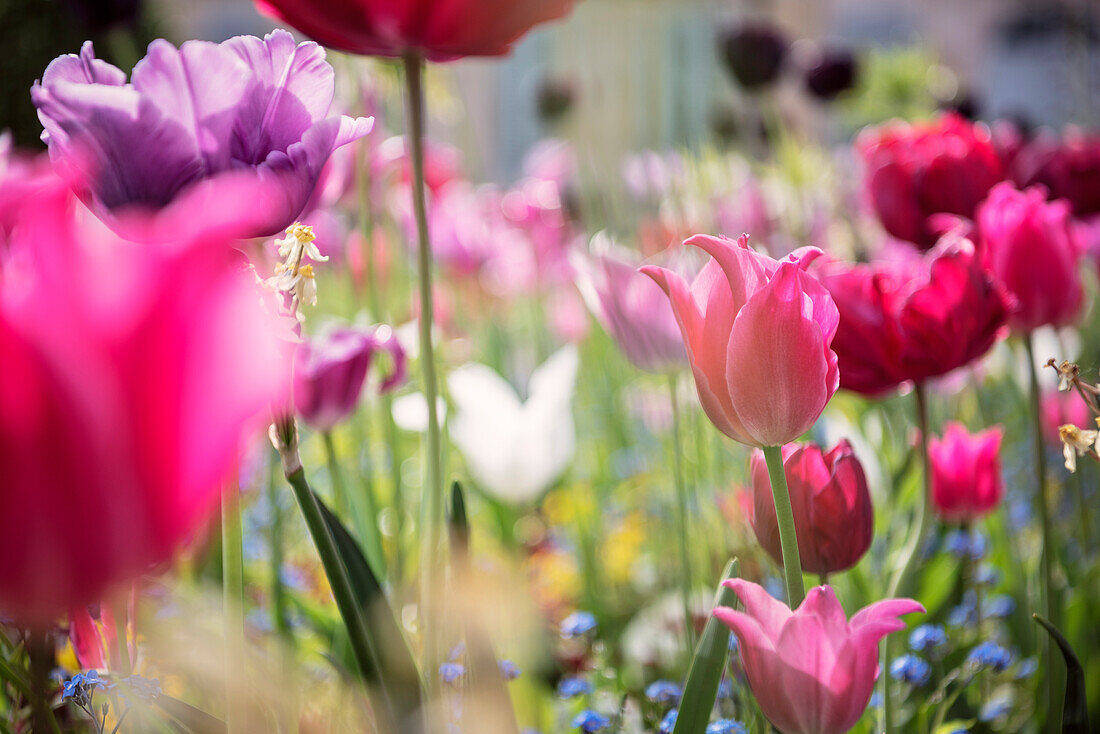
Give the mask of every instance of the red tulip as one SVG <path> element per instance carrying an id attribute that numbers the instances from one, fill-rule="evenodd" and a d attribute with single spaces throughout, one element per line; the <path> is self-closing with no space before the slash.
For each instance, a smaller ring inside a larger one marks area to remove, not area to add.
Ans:
<path id="1" fill-rule="evenodd" d="M 805 247 L 779 262 L 748 247 L 748 236 L 743 234 L 737 242 L 698 234 L 685 242 L 706 251 L 712 258 L 690 285 L 680 275 L 663 268 L 648 266 L 642 268 L 668 295 L 681 330 L 702 406 L 716 427 L 731 438 L 751 446 L 779 446 L 792 441 L 813 425 L 839 385 L 837 358 L 830 346 L 838 325 L 837 308 L 829 294 L 806 269 L 821 251 Z"/>
<path id="2" fill-rule="evenodd" d="M 933 215 L 951 214 L 973 219 L 976 208 L 993 186 L 1003 179 L 1003 166 L 986 129 L 954 114 L 945 114 L 934 122 L 914 125 L 898 122 L 866 130 L 860 135 L 857 145 L 867 168 L 866 183 L 871 204 L 887 232 L 895 238 L 914 243 L 922 249 L 929 249 L 936 243 L 938 234 Z"/>
<path id="3" fill-rule="evenodd" d="M 1087 217 L 1100 212 L 1100 135 L 1087 135 L 1071 129 L 1060 141 L 1049 137 L 1035 139 L 1023 145 L 1013 161 L 1013 178 L 1023 186 L 1042 184 L 1048 189 L 1052 198 L 1068 200 L 1076 217 Z"/>
<path id="4" fill-rule="evenodd" d="M 1045 191 L 1037 187 L 1018 192 L 1010 182 L 996 185 L 978 211 L 977 220 L 981 236 L 983 262 L 1017 300 L 1017 307 L 1008 322 L 1016 330 L 1028 332 L 1045 325 L 1061 326 L 1072 322 L 1080 312 L 1083 300 L 1083 290 L 1079 274 L 1080 246 L 1071 225 L 1069 207 L 1066 201 L 1046 202 Z"/>
<path id="5" fill-rule="evenodd" d="M 1012 309 L 1012 300 L 981 266 L 971 241 L 949 235 L 933 250 L 908 262 L 883 262 L 867 265 L 854 265 L 833 261 L 822 265 L 816 273 L 832 295 L 840 312 L 840 321 L 833 347 L 839 359 L 841 387 L 868 395 L 878 395 L 908 381 L 919 381 L 943 375 L 984 355 L 996 341 Z"/>
<path id="6" fill-rule="evenodd" d="M 575 0 L 255 0 L 261 11 L 294 27 L 306 35 L 331 48 L 357 54 L 398 57 L 411 53 L 421 54 L 431 61 L 446 61 L 468 56 L 492 56 L 507 54 L 514 43 L 535 25 L 565 16 L 571 9 Z"/>
<path id="7" fill-rule="evenodd" d="M 115 588 L 168 559 L 217 505 L 220 488 L 232 477 L 243 432 L 249 426 L 260 428 L 273 400 L 283 400 L 289 377 L 289 361 L 251 278 L 242 270 L 226 239 L 211 231 L 170 246 L 122 241 L 76 204 L 59 181 L 25 201 L 10 240 L 12 266 L 0 281 L 0 345 L 5 379 L 0 382 L 0 465 L 6 467 L 0 497 L 0 610 L 33 622 L 46 622 L 68 609 L 109 596 Z"/>
<path id="8" fill-rule="evenodd" d="M 788 444 L 783 447 L 784 468 L 792 504 L 802 570 L 809 573 L 824 574 L 846 570 L 854 566 L 870 547 L 873 534 L 873 508 L 865 474 L 849 443 L 844 440 L 826 454 L 816 444 Z M 768 471 L 763 453 L 755 450 L 751 462 L 753 504 L 749 518 L 759 542 L 777 563 L 782 564 L 779 530 Z"/>
<path id="9" fill-rule="evenodd" d="M 931 502 L 938 516 L 946 522 L 969 522 L 990 512 L 1000 503 L 1003 493 L 999 456 L 999 452 L 1004 430 L 998 427 L 972 435 L 960 423 L 948 423 L 943 439 L 931 436 L 927 442 L 932 471 Z"/>

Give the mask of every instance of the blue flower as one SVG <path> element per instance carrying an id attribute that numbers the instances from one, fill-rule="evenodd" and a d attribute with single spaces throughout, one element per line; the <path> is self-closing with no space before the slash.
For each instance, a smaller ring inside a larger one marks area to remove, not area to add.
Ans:
<path id="1" fill-rule="evenodd" d="M 931 652 L 943 646 L 947 643 L 947 637 L 943 627 L 935 624 L 922 624 L 916 628 L 910 633 L 909 640 L 909 647 L 916 652 Z"/>
<path id="2" fill-rule="evenodd" d="M 593 734 L 607 728 L 610 724 L 610 720 L 606 717 L 594 711 L 586 709 L 577 715 L 572 721 L 573 728 L 579 728 L 588 734 Z"/>
<path id="3" fill-rule="evenodd" d="M 672 734 L 678 714 L 677 709 L 671 709 L 666 714 L 660 723 L 658 730 L 659 734 Z"/>
<path id="4" fill-rule="evenodd" d="M 729 719 L 719 719 L 709 724 L 705 730 L 706 734 L 747 734 L 747 730 L 743 724 L 735 720 Z"/>
<path id="5" fill-rule="evenodd" d="M 883 703 L 883 699 L 880 690 L 875 690 L 872 694 L 869 701 L 869 706 L 876 709 L 882 707 Z"/>
<path id="6" fill-rule="evenodd" d="M 513 680 L 519 677 L 521 673 L 521 671 L 513 661 L 505 659 L 499 662 L 499 667 L 501 674 L 505 680 Z"/>
<path id="7" fill-rule="evenodd" d="M 987 543 L 984 535 L 976 531 L 969 531 L 962 529 L 955 529 L 948 533 L 944 541 L 944 546 L 947 551 L 958 558 L 968 557 L 977 561 L 985 555 Z"/>
<path id="8" fill-rule="evenodd" d="M 717 698 L 722 699 L 722 698 L 729 699 L 733 697 L 733 687 L 731 681 L 727 678 L 721 678 L 717 691 Z"/>
<path id="9" fill-rule="evenodd" d="M 464 666 L 458 663 L 450 662 L 440 664 L 439 672 L 442 680 L 446 683 L 452 683 L 458 680 L 464 676 L 466 671 Z"/>
<path id="10" fill-rule="evenodd" d="M 451 649 L 448 655 L 448 661 L 455 662 L 465 653 L 466 647 L 464 642 L 459 642 Z"/>
<path id="11" fill-rule="evenodd" d="M 729 636 L 728 649 L 730 653 L 739 653 L 739 641 L 735 634 L 730 634 Z"/>
<path id="12" fill-rule="evenodd" d="M 591 631 L 596 628 L 597 624 L 596 620 L 593 614 L 583 611 L 578 611 L 569 615 L 561 622 L 560 629 L 561 638 L 568 639 L 579 637 Z"/>
<path id="13" fill-rule="evenodd" d="M 931 674 L 931 669 L 927 662 L 915 654 L 907 654 L 899 657 L 893 661 L 890 667 L 890 675 L 896 680 L 904 681 L 915 686 L 922 686 L 928 682 Z"/>
<path id="14" fill-rule="evenodd" d="M 978 584 L 988 586 L 995 586 L 1001 580 L 1001 574 L 998 568 L 989 563 L 983 563 L 979 568 L 975 580 Z"/>
<path id="15" fill-rule="evenodd" d="M 670 681 L 664 680 L 658 680 L 649 685 L 645 690 L 645 695 L 647 699 L 662 704 L 670 704 L 676 702 L 682 694 L 680 686 Z"/>
<path id="16" fill-rule="evenodd" d="M 984 722 L 988 722 L 1002 717 L 1010 713 L 1012 706 L 1012 702 L 1010 698 L 1006 696 L 1001 696 L 992 699 L 985 703 L 981 708 L 979 712 L 979 719 Z"/>
<path id="17" fill-rule="evenodd" d="M 985 605 L 983 611 L 989 617 L 1001 618 L 1010 616 L 1016 609 L 1016 601 L 1010 596 L 1002 594 L 989 599 Z"/>
<path id="18" fill-rule="evenodd" d="M 570 677 L 560 680 L 558 687 L 558 695 L 562 698 L 571 698 L 589 693 L 594 689 L 591 683 L 579 677 Z"/>
<path id="19" fill-rule="evenodd" d="M 947 625 L 954 627 L 968 627 L 976 624 L 978 620 L 976 598 L 972 592 L 967 592 L 964 596 L 963 602 L 952 608 L 947 617 Z"/>
<path id="20" fill-rule="evenodd" d="M 967 663 L 979 668 L 988 667 L 995 672 L 1002 672 L 1012 664 L 1012 654 L 1006 649 L 993 641 L 986 641 L 974 647 L 967 657 Z"/>
<path id="21" fill-rule="evenodd" d="M 1016 679 L 1025 679 L 1035 674 L 1038 668 L 1038 663 L 1036 657 L 1030 657 L 1021 661 L 1016 674 Z"/>

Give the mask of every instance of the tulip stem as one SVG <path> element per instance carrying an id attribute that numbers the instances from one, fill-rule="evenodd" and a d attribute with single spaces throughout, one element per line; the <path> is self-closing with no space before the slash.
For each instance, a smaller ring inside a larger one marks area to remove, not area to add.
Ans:
<path id="1" fill-rule="evenodd" d="M 676 494 L 680 559 L 681 563 L 681 590 L 685 629 L 685 642 L 690 657 L 695 647 L 695 629 L 693 620 L 691 596 L 692 590 L 692 577 L 688 535 L 688 495 L 684 479 L 681 453 L 682 445 L 681 413 L 677 391 L 677 376 L 670 373 L 669 380 L 670 398 L 672 414 L 673 446 L 673 471 Z"/>
<path id="2" fill-rule="evenodd" d="M 890 580 L 886 598 L 896 598 L 899 592 L 910 577 L 926 533 L 930 512 L 929 506 L 931 494 L 931 464 L 928 449 L 929 420 L 925 386 L 921 381 L 914 384 L 914 394 L 917 411 L 918 435 L 918 448 L 921 458 L 923 485 L 922 497 L 917 507 L 916 527 L 902 551 L 904 560 L 901 567 Z M 889 692 L 889 674 L 883 676 L 883 703 L 884 727 L 886 734 L 891 734 L 894 730 L 892 712 L 892 702 Z M 889 671 L 893 655 L 891 639 L 888 635 L 884 643 L 884 657 L 883 670 Z"/>
<path id="3" fill-rule="evenodd" d="M 404 56 L 406 91 L 407 140 L 411 156 L 413 179 L 412 193 L 418 232 L 418 250 L 417 257 L 420 312 L 419 325 L 420 361 L 428 421 L 425 463 L 426 473 L 423 488 L 420 616 L 424 639 L 424 671 L 434 671 L 441 646 L 441 627 L 436 612 L 436 595 L 439 591 L 443 533 L 443 498 L 440 425 L 437 410 L 438 385 L 432 339 L 433 305 L 431 248 L 427 217 L 423 139 L 424 125 L 423 59 L 417 52 Z M 428 680 L 435 682 L 436 676 L 428 675 Z"/>
<path id="4" fill-rule="evenodd" d="M 222 552 L 224 639 L 224 649 L 226 668 L 226 730 L 228 734 L 245 731 L 244 712 L 240 698 L 235 692 L 244 688 L 244 628 L 243 605 L 244 601 L 243 558 L 243 535 L 240 510 L 240 493 L 236 483 L 230 483 L 223 492 L 221 500 L 222 520 Z M 119 639 L 120 647 L 124 646 L 126 641 Z"/>
<path id="5" fill-rule="evenodd" d="M 1060 626 L 1058 608 L 1054 601 L 1055 592 L 1052 585 L 1053 569 L 1053 559 L 1055 551 L 1054 538 L 1046 495 L 1046 459 L 1042 430 L 1039 380 L 1035 364 L 1033 337 L 1029 332 L 1024 338 L 1030 378 L 1030 405 L 1033 423 L 1033 441 L 1037 488 L 1036 502 L 1040 519 L 1043 544 L 1041 555 L 1041 597 L 1044 616 L 1056 626 Z M 1048 640 L 1039 643 L 1046 646 L 1048 697 L 1047 731 L 1057 732 L 1061 716 L 1061 664 L 1058 660 L 1055 646 Z"/>
<path id="6" fill-rule="evenodd" d="M 283 520 L 283 511 L 278 498 L 276 483 L 278 457 L 272 454 L 269 458 L 268 475 L 266 479 L 265 494 L 271 517 L 269 525 L 271 604 L 272 623 L 280 638 L 293 641 L 293 637 L 286 614 L 286 591 L 282 577 L 284 553 Z"/>
<path id="7" fill-rule="evenodd" d="M 785 583 L 790 609 L 796 609 L 803 601 L 805 594 L 794 516 L 785 474 L 781 446 L 764 446 L 763 451 L 767 465 L 780 536 Z"/>

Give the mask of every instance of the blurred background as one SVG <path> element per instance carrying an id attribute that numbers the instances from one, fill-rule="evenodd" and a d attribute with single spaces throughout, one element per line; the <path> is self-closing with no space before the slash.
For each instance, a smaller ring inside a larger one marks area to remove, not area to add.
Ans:
<path id="1" fill-rule="evenodd" d="M 501 62 L 469 59 L 436 72 L 453 78 L 454 102 L 436 124 L 452 124 L 467 153 L 467 168 L 487 179 L 514 179 L 530 146 L 550 134 L 574 140 L 585 169 L 616 172 L 626 153 L 646 149 L 692 148 L 745 131 L 743 92 L 723 69 L 722 30 L 747 19 L 766 20 L 795 43 L 779 83 L 768 95 L 789 125 L 795 120 L 816 137 L 845 139 L 864 124 L 893 116 L 918 117 L 940 107 L 955 107 L 981 119 L 1010 118 L 1032 125 L 1093 124 L 1100 62 L 1097 51 L 1098 15 L 1091 0 L 726 0 L 584 0 L 568 22 L 542 29 L 526 38 L 512 57 Z M 40 131 L 27 90 L 53 57 L 78 50 L 83 40 L 93 38 L 99 55 L 126 69 L 141 56 L 150 38 L 222 40 L 241 33 L 261 34 L 274 26 L 246 0 L 0 0 L 0 42 L 5 50 L 0 97 L 0 129 L 11 128 L 22 145 L 34 145 Z M 818 49 L 852 51 L 859 65 L 856 89 L 840 100 L 838 114 L 823 115 L 819 103 L 799 89 L 805 82 L 797 68 Z M 555 105 L 568 104 L 569 115 L 553 115 Z"/>

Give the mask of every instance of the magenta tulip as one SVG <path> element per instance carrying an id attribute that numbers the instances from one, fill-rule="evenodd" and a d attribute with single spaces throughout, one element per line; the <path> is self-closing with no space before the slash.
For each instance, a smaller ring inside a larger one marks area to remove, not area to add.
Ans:
<path id="1" fill-rule="evenodd" d="M 780 262 L 749 248 L 746 234 L 736 242 L 698 234 L 684 243 L 704 249 L 712 258 L 690 285 L 680 275 L 663 268 L 648 266 L 641 268 L 666 291 L 681 330 L 702 406 L 716 427 L 731 438 L 751 446 L 779 446 L 795 439 L 812 426 L 839 385 L 837 356 L 830 347 L 840 318 L 829 292 L 805 269 L 821 252 L 814 248 L 802 248 Z"/>
<path id="2" fill-rule="evenodd" d="M 571 10 L 575 0 L 254 0 L 261 11 L 290 25 L 328 47 L 357 54 L 396 57 L 418 53 L 432 61 L 446 61 L 468 56 L 494 56 L 508 53 L 514 43 L 535 25 L 564 16 Z"/>
<path id="3" fill-rule="evenodd" d="M 631 362 L 640 369 L 655 372 L 665 372 L 679 369 L 688 363 L 680 330 L 667 298 L 659 287 L 649 278 L 638 272 L 627 251 L 607 247 L 604 251 L 590 254 L 575 252 L 571 260 L 576 272 L 576 283 L 589 308 Z"/>
<path id="4" fill-rule="evenodd" d="M 936 243 L 938 234 L 935 219 L 936 214 L 951 214 L 973 219 L 976 208 L 993 186 L 1003 179 L 1003 166 L 986 129 L 954 114 L 945 114 L 933 123 L 913 124 L 895 122 L 866 130 L 860 135 L 857 145 L 867 169 L 866 186 L 871 203 L 885 230 L 894 237 L 915 244 L 922 249 L 929 249 Z"/>
<path id="5" fill-rule="evenodd" d="M 5 374 L 0 384 L 0 463 L 6 471 L 0 491 L 0 610 L 24 620 L 47 623 L 65 610 L 110 596 L 119 586 L 167 560 L 217 506 L 221 488 L 233 477 L 241 442 L 249 428 L 263 430 L 272 404 L 284 401 L 290 376 L 288 355 L 274 319 L 263 307 L 254 281 L 240 266 L 239 257 L 224 236 L 209 231 L 167 247 L 120 240 L 75 203 L 62 182 L 25 200 L 9 243 L 19 277 L 0 280 L 0 348 Z"/>
<path id="6" fill-rule="evenodd" d="M 388 326 L 368 329 L 356 328 L 340 328 L 321 338 L 301 343 L 296 354 L 294 400 L 297 412 L 307 424 L 319 431 L 329 431 L 350 416 L 356 408 L 372 362 L 377 352 L 383 350 L 389 353 L 393 361 L 393 370 L 381 381 L 380 390 L 386 392 L 399 386 L 405 379 L 405 352 Z"/>
<path id="7" fill-rule="evenodd" d="M 961 423 L 948 423 L 943 438 L 929 436 L 928 451 L 932 470 L 931 501 L 937 515 L 946 522 L 970 522 L 994 510 L 1001 501 L 1003 492 L 999 454 L 1004 429 L 997 427 L 971 435 Z"/>
<path id="8" fill-rule="evenodd" d="M 1055 446 L 1061 448 L 1062 444 L 1059 429 L 1062 425 L 1071 424 L 1081 429 L 1091 429 L 1095 424 L 1095 415 L 1081 396 L 1075 391 L 1062 392 L 1052 388 L 1041 395 L 1041 419 L 1044 437 Z"/>
<path id="9" fill-rule="evenodd" d="M 873 534 L 873 508 L 865 474 L 849 443 L 843 439 L 827 454 L 816 444 L 788 444 L 783 447 L 784 469 L 793 508 L 801 567 L 806 573 L 825 574 L 846 570 L 854 566 L 870 547 Z M 780 537 L 771 485 L 763 452 L 754 451 L 751 461 L 753 504 L 749 518 L 759 543 L 778 564 L 782 564 Z"/>
<path id="10" fill-rule="evenodd" d="M 953 235 L 944 238 L 936 248 L 911 262 L 880 262 L 867 265 L 854 265 L 838 262 L 823 262 L 816 272 L 833 297 L 840 312 L 840 323 L 833 346 L 839 359 L 841 387 L 868 395 L 878 395 L 909 381 L 920 381 L 948 373 L 984 355 L 999 337 L 1012 308 L 1012 300 L 982 267 L 971 242 Z"/>
<path id="11" fill-rule="evenodd" d="M 1023 186 L 1040 184 L 1048 189 L 1052 198 L 1068 200 L 1075 216 L 1084 219 L 1100 212 L 1100 135 L 1070 129 L 1059 139 L 1049 135 L 1041 136 L 1018 147 L 1018 152 L 1012 161 L 1013 178 Z"/>
<path id="12" fill-rule="evenodd" d="M 1080 312 L 1083 301 L 1083 291 L 1079 270 L 1081 247 L 1072 228 L 1068 203 L 1062 200 L 1047 203 L 1044 189 L 1038 186 L 1019 192 L 1010 182 L 996 185 L 978 210 L 977 221 L 981 237 L 983 262 L 1017 300 L 1017 307 L 1009 318 L 1009 324 L 1015 330 L 1029 332 L 1043 325 L 1061 326 L 1073 322 Z"/>
<path id="13" fill-rule="evenodd" d="M 906 626 L 898 616 L 925 611 L 921 604 L 911 599 L 890 599 L 874 603 L 853 615 L 850 623 L 831 586 L 812 587 L 801 605 L 794 611 L 768 594 L 762 586 L 740 579 L 729 579 L 723 584 L 736 592 L 746 611 L 742 612 L 726 607 L 715 608 L 714 615 L 729 627 L 739 640 L 741 660 L 750 686 L 762 712 L 782 734 L 844 734 L 855 726 L 867 707 L 878 673 L 878 643 L 883 637 Z"/>

